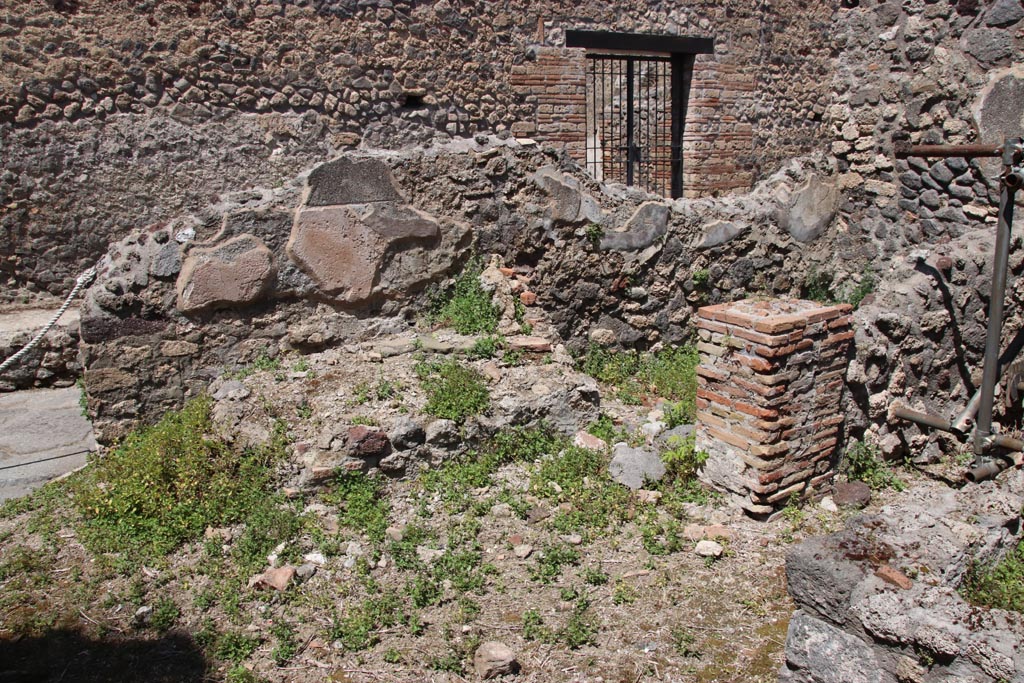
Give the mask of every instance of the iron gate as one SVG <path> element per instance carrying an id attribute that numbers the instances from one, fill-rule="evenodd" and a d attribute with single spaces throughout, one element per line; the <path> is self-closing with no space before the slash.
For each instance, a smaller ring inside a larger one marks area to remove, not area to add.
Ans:
<path id="1" fill-rule="evenodd" d="M 693 55 L 650 56 L 611 54 L 587 54 L 587 131 L 586 156 L 588 169 L 599 180 L 618 182 L 637 186 L 647 191 L 675 198 L 682 195 L 682 139 L 686 100 L 693 60 Z"/>

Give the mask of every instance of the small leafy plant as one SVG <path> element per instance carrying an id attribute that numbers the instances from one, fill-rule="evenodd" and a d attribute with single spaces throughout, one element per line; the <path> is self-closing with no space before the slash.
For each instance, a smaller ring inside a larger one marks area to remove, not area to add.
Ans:
<path id="1" fill-rule="evenodd" d="M 199 537 L 207 526 L 221 526 L 243 520 L 251 510 L 267 498 L 272 485 L 273 466 L 283 457 L 287 434 L 280 424 L 271 442 L 262 448 L 234 449 L 206 436 L 211 430 L 209 397 L 203 396 L 190 401 L 181 411 L 168 412 L 159 423 L 131 434 L 118 446 L 102 458 L 94 459 L 73 486 L 74 502 L 84 519 L 83 538 L 92 549 L 101 552 L 131 552 L 139 559 L 162 556 L 186 541 Z"/>
<path id="2" fill-rule="evenodd" d="M 842 465 L 842 470 L 848 479 L 862 481 L 875 490 L 890 488 L 899 491 L 903 491 L 906 485 L 900 478 L 895 475 L 882 458 L 876 444 L 862 441 L 855 441 L 847 448 Z"/>
<path id="3" fill-rule="evenodd" d="M 480 281 L 480 274 L 484 271 L 481 259 L 477 257 L 470 260 L 448 290 L 435 295 L 432 307 L 431 320 L 437 323 L 447 324 L 461 334 L 491 334 L 496 331 L 500 313 L 493 304 L 491 294 L 484 289 Z"/>
<path id="4" fill-rule="evenodd" d="M 490 397 L 482 375 L 474 369 L 450 359 L 444 362 L 420 363 L 415 368 L 428 399 L 424 409 L 426 413 L 439 417 L 461 422 L 469 417 L 484 412 L 489 405 Z"/>
<path id="5" fill-rule="evenodd" d="M 961 590 L 968 601 L 975 605 L 1015 611 L 1024 614 L 1024 543 L 1019 543 L 1016 548 L 1005 556 L 1002 561 L 991 564 L 975 564 L 970 568 Z"/>

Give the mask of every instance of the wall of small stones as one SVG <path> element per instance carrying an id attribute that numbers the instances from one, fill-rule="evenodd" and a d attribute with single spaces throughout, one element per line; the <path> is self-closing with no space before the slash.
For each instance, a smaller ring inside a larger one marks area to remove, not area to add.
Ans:
<path id="1" fill-rule="evenodd" d="M 15 363 L 0 376 L 0 392 L 47 387 L 65 387 L 73 385 L 82 373 L 78 351 L 78 317 L 73 310 L 63 315 L 61 320 Z M 6 360 L 22 350 L 38 334 L 38 328 L 0 333 L 0 358 Z M 22 316 L 31 320 L 41 328 L 51 317 L 52 311 L 22 311 L 13 312 L 10 316 Z"/>
<path id="2" fill-rule="evenodd" d="M 522 245 L 515 264 L 538 274 L 554 321 L 567 340 L 647 347 L 684 338 L 693 308 L 759 293 L 846 297 L 872 279 L 875 290 L 858 309 L 848 424 L 853 433 L 879 443 L 887 454 L 937 454 L 941 442 L 912 426 L 888 424 L 888 407 L 897 400 L 940 413 L 954 413 L 977 384 L 996 194 L 990 164 L 893 159 L 894 141 L 961 143 L 1021 132 L 1021 2 L 892 1 L 805 7 L 782 1 L 769 9 L 707 2 L 618 4 L 616 29 L 715 36 L 716 51 L 691 91 L 690 114 L 720 137 L 707 145 L 707 173 L 687 175 L 688 187 L 710 195 L 756 184 L 748 194 L 665 203 L 669 217 L 662 228 L 659 211 L 638 208 L 651 197 L 572 175 L 572 182 L 550 176 L 533 183 L 502 155 L 456 167 L 403 159 L 393 170 L 403 193 L 416 209 L 466 222 L 482 252 Z M 0 224 L 6 299 L 64 294 L 75 276 L 112 242 L 136 228 L 213 235 L 227 213 L 273 198 L 293 212 L 303 186 L 292 181 L 341 150 L 440 145 L 457 138 L 482 155 L 470 136 L 487 131 L 503 136 L 538 112 L 512 81 L 537 55 L 563 53 L 563 28 L 607 28 L 607 7 L 598 3 L 537 8 L 524 4 L 293 2 L 179 3 L 62 3 L 63 12 L 36 0 L 2 5 Z M 595 239 L 589 200 L 570 206 L 578 193 L 618 212 Z M 1021 327 L 1021 294 L 1012 288 L 1007 334 Z M 563 173 L 567 159 L 541 146 L 542 162 Z M 785 158 L 822 146 L 828 154 L 786 163 Z M 715 166 L 737 184 L 713 188 Z M 522 187 L 554 192 L 543 201 Z M 1016 244 L 1011 272 L 1022 270 Z"/>
<path id="3" fill-rule="evenodd" d="M 844 198 L 837 213 L 836 256 L 817 270 L 833 275 L 833 292 L 852 291 L 856 282 L 871 278 L 878 284 L 856 314 L 856 355 L 847 380 L 855 390 L 848 417 L 852 431 L 881 446 L 886 456 L 932 459 L 961 447 L 955 440 L 890 418 L 892 406 L 900 403 L 948 417 L 958 413 L 980 382 L 998 191 L 998 164 L 992 160 L 893 158 L 893 145 L 901 141 L 917 144 L 1001 143 L 1006 136 L 1024 135 L 1024 77 L 1018 56 L 1024 52 L 1024 5 L 1018 0 L 915 2 L 843 2 L 836 17 L 837 57 L 832 83 L 835 96 L 824 116 L 837 169 L 836 183 Z M 1020 242 L 1014 240 L 1004 348 L 1023 323 L 1021 290 L 1013 284 L 1021 274 Z M 1018 202 L 1015 236 L 1024 226 L 1024 211 Z"/>
<path id="4" fill-rule="evenodd" d="M 827 105 L 830 3 L 816 2 L 807 7 L 792 1 L 754 7 L 745 2 L 555 2 L 539 6 L 519 0 L 501 3 L 326 0 L 265 0 L 134 2 L 6 0 L 0 6 L 0 159 L 0 220 L 4 227 L 0 265 L 9 293 L 23 289 L 61 295 L 75 275 L 128 230 L 208 206 L 212 194 L 277 185 L 316 161 L 353 146 L 392 148 L 478 134 L 509 134 L 532 122 L 535 136 L 562 143 L 565 124 L 538 96 L 515 85 L 516 73 L 543 63 L 545 51 L 570 52 L 563 48 L 566 27 L 714 36 L 717 54 L 698 63 L 687 135 L 689 193 L 701 195 L 743 190 L 790 156 L 820 144 L 821 113 Z"/>
<path id="5" fill-rule="evenodd" d="M 788 166 L 745 197 L 671 201 L 616 186 L 604 187 L 581 173 L 559 150 L 492 138 L 424 150 L 346 155 L 303 172 L 277 191 L 231 193 L 203 212 L 153 224 L 112 245 L 101 264 L 99 277 L 85 295 L 82 317 L 82 361 L 91 414 L 102 438 L 113 438 L 139 420 L 151 420 L 207 386 L 211 380 L 265 355 L 310 351 L 412 329 L 422 321 L 427 290 L 459 271 L 471 253 L 498 254 L 500 263 L 529 285 L 531 306 L 541 309 L 556 333 L 574 350 L 594 344 L 648 348 L 685 339 L 695 307 L 711 298 L 738 297 L 748 290 L 761 263 L 795 271 L 805 267 L 808 254 L 830 248 L 825 240 L 811 241 L 803 231 L 819 232 L 833 215 L 814 198 L 828 170 L 812 161 Z M 693 283 L 694 274 L 729 262 L 714 282 Z M 763 282 L 780 295 L 799 292 L 793 281 Z M 757 222 L 740 228 L 722 218 L 742 211 Z M 678 256 L 687 252 L 695 254 L 689 263 Z"/>

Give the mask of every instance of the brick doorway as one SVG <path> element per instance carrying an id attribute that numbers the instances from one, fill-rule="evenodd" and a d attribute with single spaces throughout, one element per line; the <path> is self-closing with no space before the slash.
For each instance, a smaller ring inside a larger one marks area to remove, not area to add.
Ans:
<path id="1" fill-rule="evenodd" d="M 683 140 L 687 102 L 696 54 L 712 52 L 712 40 L 703 38 L 581 31 L 567 31 L 566 47 L 586 47 L 586 167 L 598 180 L 623 183 L 671 198 L 682 197 L 683 157 Z"/>

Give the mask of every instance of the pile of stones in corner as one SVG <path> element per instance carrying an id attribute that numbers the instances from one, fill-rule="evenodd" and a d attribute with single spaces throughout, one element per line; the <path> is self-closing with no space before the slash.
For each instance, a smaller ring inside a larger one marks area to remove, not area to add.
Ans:
<path id="1" fill-rule="evenodd" d="M 1024 621 L 1018 613 L 972 606 L 957 591 L 973 562 L 986 563 L 997 559 L 1021 539 L 1021 507 L 1024 502 L 1024 472 L 1012 471 L 993 481 L 959 490 L 931 487 L 914 488 L 877 514 L 857 517 L 841 532 L 808 540 L 791 550 L 786 562 L 789 591 L 797 606 L 789 625 L 785 663 L 780 673 L 780 683 L 874 683 L 960 681 L 985 682 L 1024 681 Z"/>

